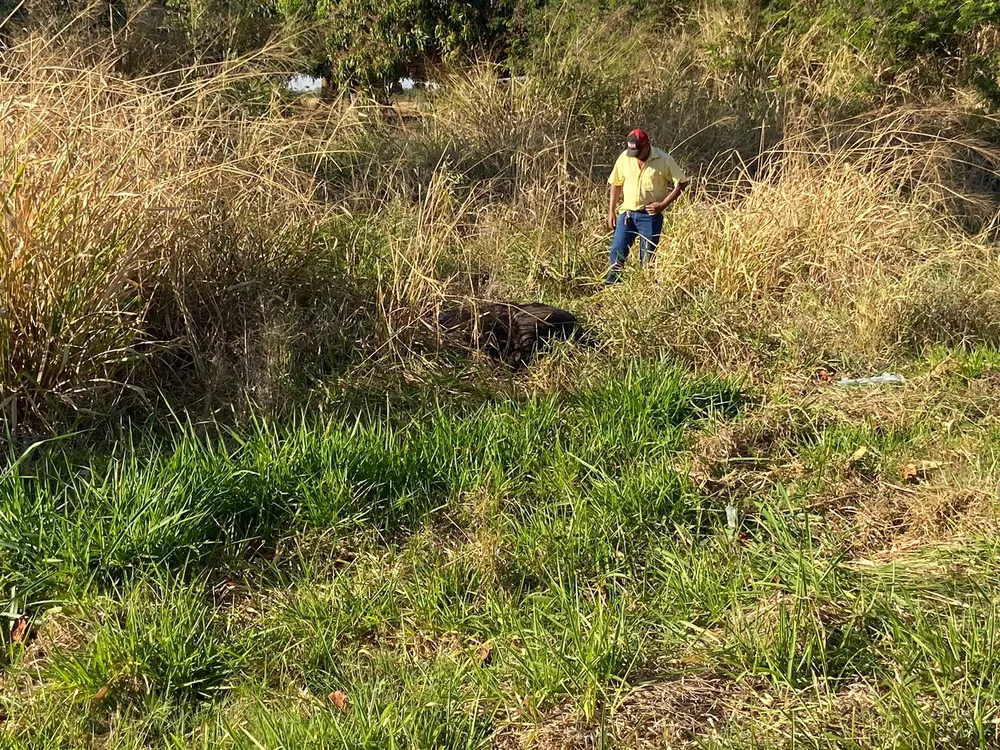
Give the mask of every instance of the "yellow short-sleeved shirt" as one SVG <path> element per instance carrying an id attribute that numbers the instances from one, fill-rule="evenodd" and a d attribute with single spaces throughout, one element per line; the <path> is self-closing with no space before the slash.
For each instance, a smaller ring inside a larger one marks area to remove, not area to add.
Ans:
<path id="1" fill-rule="evenodd" d="M 609 185 L 617 185 L 623 187 L 623 197 L 619 212 L 640 210 L 650 203 L 663 200 L 673 189 L 676 185 L 689 182 L 689 178 L 670 155 L 660 149 L 653 147 L 645 165 L 641 167 L 637 158 L 628 156 L 624 150 L 616 161 L 608 181 Z"/>

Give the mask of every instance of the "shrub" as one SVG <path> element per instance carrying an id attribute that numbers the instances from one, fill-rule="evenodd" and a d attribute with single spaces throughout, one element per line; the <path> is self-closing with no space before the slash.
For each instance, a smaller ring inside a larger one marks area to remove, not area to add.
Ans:
<path id="1" fill-rule="evenodd" d="M 0 178 L 6 187 L 0 199 L 0 401 L 0 408 L 15 421 L 26 414 L 40 415 L 58 404 L 72 408 L 88 407 L 97 393 L 129 377 L 140 354 L 172 352 L 183 356 L 172 361 L 211 379 L 235 363 L 237 381 L 251 372 L 244 367 L 260 348 L 246 326 L 257 331 L 274 311 L 330 300 L 329 317 L 342 320 L 332 310 L 352 299 L 350 290 L 329 294 L 341 276 L 327 248 L 338 240 L 316 234 L 326 212 L 313 199 L 314 186 L 287 152 L 316 152 L 318 147 L 294 148 L 295 138 L 314 139 L 300 130 L 296 136 L 282 117 L 250 119 L 225 99 L 228 88 L 261 75 L 239 65 L 206 82 L 160 87 L 161 79 L 132 82 L 114 73 L 114 59 L 93 60 L 50 50 L 32 38 L 6 53 L 8 83 L 0 89 Z"/>
<path id="2" fill-rule="evenodd" d="M 770 0 L 765 6 L 764 16 L 790 36 L 805 36 L 816 25 L 826 28 L 857 49 L 872 48 L 882 62 L 898 73 L 910 76 L 916 75 L 924 85 L 938 86 L 943 82 L 976 83 L 984 93 L 989 93 L 982 79 L 985 70 L 996 68 L 996 53 L 977 51 L 977 39 L 995 29 L 1000 20 L 1000 4 L 994 0 L 953 3 L 946 0 L 820 0 Z"/>
<path id="3" fill-rule="evenodd" d="M 393 84 L 401 77 L 431 61 L 442 61 L 475 54 L 505 43 L 504 35 L 511 17 L 512 5 L 511 0 L 477 0 L 473 2 L 429 2 L 425 0 L 394 0 L 384 3 L 372 3 L 367 0 L 282 0 L 281 9 L 288 19 L 317 24 L 321 31 L 308 37 L 306 54 L 314 60 L 317 71 L 338 88 L 377 90 Z"/>

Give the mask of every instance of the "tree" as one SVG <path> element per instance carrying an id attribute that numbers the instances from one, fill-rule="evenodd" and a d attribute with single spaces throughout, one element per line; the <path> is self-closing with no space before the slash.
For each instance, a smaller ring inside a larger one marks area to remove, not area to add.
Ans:
<path id="1" fill-rule="evenodd" d="M 306 34 L 306 51 L 316 70 L 334 86 L 355 89 L 377 89 L 387 86 L 428 61 L 440 61 L 492 50 L 506 41 L 504 36 L 513 14 L 513 0 L 474 0 L 467 2 L 450 0 L 278 0 L 280 12 L 292 23 L 315 24 L 320 33 Z"/>

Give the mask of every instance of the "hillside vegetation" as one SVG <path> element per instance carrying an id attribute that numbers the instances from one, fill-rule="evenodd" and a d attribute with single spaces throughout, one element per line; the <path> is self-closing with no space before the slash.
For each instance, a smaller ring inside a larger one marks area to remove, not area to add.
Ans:
<path id="1" fill-rule="evenodd" d="M 350 3 L 257 5 L 260 16 L 241 14 L 239 3 L 144 9 L 127 5 L 0 7 L 0 215 L 0 401 L 5 455 L 0 480 L 0 748 L 200 748 L 995 747 L 1000 703 L 996 518 L 1000 469 L 1000 286 L 996 12 L 989 3 L 715 3 L 657 6 L 640 25 L 630 4 L 386 4 L 361 41 L 329 36 Z M 641 125 L 695 177 L 692 189 L 669 210 L 656 266 L 604 289 L 606 177 L 626 131 Z M 441 344 L 435 322 L 442 308 L 468 299 L 544 301 L 576 312 L 597 345 L 559 344 L 520 373 Z M 345 68 L 321 70 L 338 90 L 296 97 L 283 84 L 334 49 Z M 900 372 L 906 385 L 841 387 L 838 378 Z M 419 68 L 438 86 L 395 94 L 385 84 Z"/>

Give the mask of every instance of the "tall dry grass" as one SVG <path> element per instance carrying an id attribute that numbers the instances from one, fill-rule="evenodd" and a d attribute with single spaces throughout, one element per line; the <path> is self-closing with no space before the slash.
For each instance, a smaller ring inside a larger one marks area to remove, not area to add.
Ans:
<path id="1" fill-rule="evenodd" d="M 689 299 L 701 297 L 744 308 L 744 319 L 788 345 L 812 347 L 819 357 L 838 351 L 857 353 L 872 361 L 900 354 L 897 345 L 921 344 L 921 338 L 951 342 L 996 332 L 991 317 L 1000 301 L 992 292 L 999 268 L 996 247 L 997 195 L 971 188 L 970 175 L 992 176 L 1000 162 L 1000 150 L 968 134 L 942 127 L 947 118 L 940 110 L 890 110 L 869 112 L 864 118 L 820 128 L 802 128 L 763 156 L 764 167 L 751 174 L 742 169 L 725 182 L 729 193 L 712 197 L 705 188 L 678 214 L 663 245 L 657 283 L 682 290 Z M 937 330 L 918 330 L 921 304 L 938 304 Z M 979 288 L 966 287 L 967 296 L 952 297 L 948 279 L 974 280 Z M 967 306 L 976 294 L 981 320 L 968 319 Z"/>
<path id="2" fill-rule="evenodd" d="M 193 371 L 199 389 L 209 393 L 228 377 L 257 398 L 288 395 L 297 372 L 347 351 L 363 367 L 422 356 L 434 342 L 433 319 L 443 299 L 468 296 L 551 300 L 581 313 L 614 357 L 668 350 L 699 366 L 764 374 L 831 361 L 863 369 L 901 361 L 927 345 L 993 341 L 998 335 L 996 230 L 1000 124 L 960 92 L 931 104 L 877 105 L 843 119 L 827 103 L 838 91 L 849 98 L 871 74 L 863 55 L 836 51 L 821 65 L 802 44 L 788 44 L 775 70 L 794 79 L 790 91 L 760 87 L 764 53 L 751 44 L 752 30 L 705 12 L 679 29 L 664 52 L 640 44 L 653 82 L 640 96 L 626 84 L 634 44 L 616 51 L 609 25 L 584 30 L 566 58 L 541 65 L 522 80 L 501 80 L 488 64 L 454 73 L 401 112 L 359 102 L 288 102 L 262 58 L 138 79 L 117 75 L 113 59 L 37 38 L 5 51 L 0 104 L 0 170 L 5 188 L 0 241 L 0 400 L 9 419 L 90 405 L 96 393 L 145 384 L 149 361 Z M 596 293 L 610 240 L 603 226 L 606 175 L 623 131 L 642 124 L 695 175 L 695 187 L 670 211 L 655 273 L 631 277 L 622 288 Z M 717 50 L 729 45 L 751 60 L 744 75 L 719 64 Z"/>
<path id="3" fill-rule="evenodd" d="M 775 95 L 749 149 L 748 123 L 721 108 L 718 97 L 751 92 L 745 83 L 713 70 L 699 46 L 712 40 L 682 33 L 669 55 L 650 63 L 662 85 L 638 103 L 625 91 L 598 105 L 572 96 L 580 85 L 579 68 L 565 79 L 507 84 L 481 74 L 454 78 L 429 113 L 434 128 L 442 121 L 492 158 L 511 165 L 512 199 L 482 208 L 467 269 L 492 280 L 484 295 L 551 298 L 584 312 L 612 349 L 632 356 L 656 350 L 671 351 L 699 365 L 757 373 L 825 364 L 860 369 L 902 364 L 927 348 L 997 341 L 999 255 L 996 246 L 1000 183 L 1000 122 L 959 91 L 927 101 L 898 88 L 890 105 L 850 99 L 873 74 L 863 54 L 834 49 L 822 65 L 804 42 L 787 45 L 777 67 L 795 86 L 785 100 Z M 620 134 L 641 123 L 696 175 L 695 186 L 669 213 L 655 274 L 637 276 L 622 289 L 587 297 L 602 272 L 610 239 L 603 229 L 604 178 L 617 151 L 595 122 Z M 732 135 L 728 151 L 706 148 L 728 130 Z M 700 19 L 703 34 L 722 34 L 712 17 Z M 835 108 L 829 102 L 838 93 L 845 99 Z"/>
<path id="4" fill-rule="evenodd" d="M 653 350 L 669 350 L 699 365 L 758 374 L 765 370 L 811 367 L 823 363 L 861 369 L 897 365 L 931 346 L 997 342 L 1000 307 L 1000 254 L 997 247 L 999 151 L 989 137 L 1000 121 L 980 113 L 961 119 L 949 108 L 876 109 L 846 121 L 814 126 L 809 109 L 787 114 L 782 142 L 734 168 L 686 160 L 698 173 L 694 188 L 669 212 L 654 273 L 635 276 L 625 287 L 575 301 L 615 349 L 633 356 Z M 568 227 L 562 211 L 549 204 L 546 218 L 534 216 L 544 201 L 504 209 L 487 240 L 496 252 L 483 252 L 496 294 L 516 294 L 519 287 L 565 300 L 579 295 L 575 281 L 599 277 L 610 239 L 601 228 L 603 189 L 580 180 L 548 195 L 574 195 L 581 219 Z M 540 229 L 522 232 L 517 218 L 530 215 Z M 512 227 L 522 243 L 513 243 L 501 227 Z"/>
<path id="5" fill-rule="evenodd" d="M 264 104 L 265 116 L 251 117 L 240 107 L 226 104 L 232 91 L 263 80 L 257 60 L 245 60 L 177 85 L 172 73 L 131 81 L 116 73 L 113 59 L 92 48 L 67 47 L 58 39 L 31 38 L 5 51 L 0 96 L 0 182 L 3 186 L 0 236 L 0 407 L 10 420 L 45 413 L 55 402 L 72 409 L 89 405 L 96 388 L 120 385 L 130 377 L 130 365 L 142 351 L 169 346 L 184 351 L 178 360 L 194 368 L 210 368 L 213 341 L 224 334 L 236 338 L 270 300 L 322 280 L 324 259 L 317 253 L 316 230 L 329 211 L 314 198 L 314 182 L 295 162 L 320 148 L 337 123 L 316 129 L 275 114 L 279 103 Z"/>

